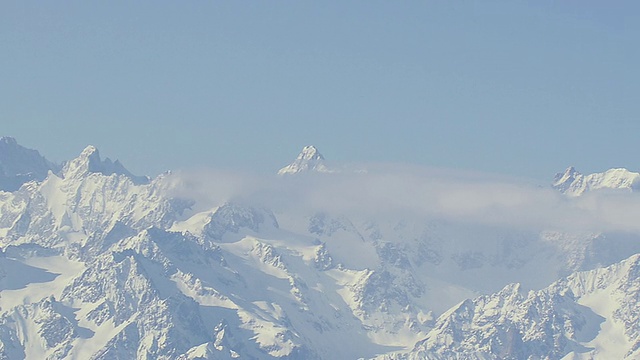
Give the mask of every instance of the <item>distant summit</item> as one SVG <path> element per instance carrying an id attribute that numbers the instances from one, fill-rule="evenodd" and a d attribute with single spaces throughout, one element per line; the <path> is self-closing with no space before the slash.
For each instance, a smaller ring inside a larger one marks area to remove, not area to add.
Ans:
<path id="1" fill-rule="evenodd" d="M 310 146 L 305 146 L 295 160 L 290 164 L 284 167 L 278 171 L 278 175 L 295 174 L 303 172 L 316 172 L 327 173 L 334 172 L 326 166 L 325 159 L 315 146 L 309 145 Z"/>
<path id="2" fill-rule="evenodd" d="M 38 151 L 26 148 L 18 144 L 15 138 L 9 137 L 0 137 L 0 190 L 9 191 L 14 191 L 18 189 L 25 183 L 32 180 L 41 181 L 45 179 L 49 171 L 57 172 L 60 167 L 44 158 Z"/>
<path id="3" fill-rule="evenodd" d="M 99 173 L 108 176 L 114 174 L 123 175 L 131 179 L 136 184 L 144 184 L 149 183 L 150 179 L 145 176 L 136 176 L 129 172 L 118 160 L 112 161 L 108 158 L 101 160 L 98 149 L 90 145 L 83 150 L 79 157 L 65 163 L 62 172 L 63 177 L 76 176 L 83 176 L 89 173 Z"/>
<path id="4" fill-rule="evenodd" d="M 15 138 L 9 137 L 0 137 L 0 190 L 10 192 L 16 191 L 24 184 L 30 181 L 44 181 L 50 171 L 60 176 L 67 177 L 71 176 L 80 177 L 90 173 L 100 173 L 106 175 L 116 174 L 127 176 L 136 184 L 145 184 L 151 180 L 145 176 L 136 176 L 129 172 L 118 160 L 113 161 L 108 158 L 101 160 L 98 150 L 93 146 L 87 146 L 77 158 L 64 162 L 62 166 L 51 162 L 41 155 L 38 151 L 26 148 L 18 144 Z"/>
<path id="5" fill-rule="evenodd" d="M 573 167 L 569 167 L 562 173 L 557 173 L 552 184 L 553 188 L 569 196 L 579 196 L 590 191 L 604 189 L 618 189 L 632 191 L 640 189 L 640 173 L 632 172 L 623 168 L 614 168 L 601 173 L 595 173 L 587 175 L 583 175 Z"/>

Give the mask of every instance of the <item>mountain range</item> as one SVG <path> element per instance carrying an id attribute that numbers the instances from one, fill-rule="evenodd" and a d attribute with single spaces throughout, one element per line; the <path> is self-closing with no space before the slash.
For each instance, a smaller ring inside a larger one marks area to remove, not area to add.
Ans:
<path id="1" fill-rule="evenodd" d="M 562 173 L 556 174 L 552 186 L 563 193 L 572 196 L 579 196 L 587 192 L 594 190 L 615 190 L 634 191 L 640 188 L 640 173 L 630 171 L 623 168 L 614 168 L 601 173 L 595 173 L 587 175 L 580 174 L 574 167 L 569 167 Z"/>
<path id="2" fill-rule="evenodd" d="M 327 181 L 330 190 L 352 175 L 365 188 L 370 174 L 335 172 L 316 148 L 309 145 L 272 180 L 293 193 L 290 197 L 263 197 L 264 190 L 242 196 L 217 197 L 206 200 L 187 191 L 194 181 L 185 172 L 168 172 L 153 178 L 132 175 L 119 161 L 103 160 L 95 147 L 89 145 L 76 158 L 57 165 L 9 138 L 1 138 L 0 149 L 0 359 L 502 359 L 586 359 L 637 358 L 640 341 L 638 306 L 640 234 L 616 229 L 565 229 L 471 221 L 401 208 L 379 209 L 344 198 L 345 206 L 323 207 L 303 199 L 327 196 L 316 184 Z M 632 193 L 638 174 L 620 168 L 585 176 L 571 168 L 556 176 L 549 190 L 563 202 L 574 203 L 588 193 L 607 189 Z M 205 181 L 208 187 L 216 187 L 216 178 Z M 325 173 L 320 180 L 313 180 L 314 173 Z M 461 201 L 473 203 L 465 194 Z"/>

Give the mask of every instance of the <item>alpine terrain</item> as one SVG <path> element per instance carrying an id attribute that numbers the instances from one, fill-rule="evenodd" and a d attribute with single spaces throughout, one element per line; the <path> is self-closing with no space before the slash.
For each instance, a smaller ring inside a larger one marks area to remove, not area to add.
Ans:
<path id="1" fill-rule="evenodd" d="M 444 211 L 420 211 L 420 204 L 392 201 L 397 190 L 418 198 L 420 192 L 411 187 L 394 190 L 390 175 L 372 171 L 352 173 L 332 170 L 316 147 L 306 146 L 296 159 L 264 182 L 269 184 L 223 196 L 215 190 L 224 182 L 221 177 L 202 179 L 188 172 L 166 172 L 154 178 L 133 175 L 120 162 L 102 158 L 96 148 L 89 145 L 74 159 L 56 165 L 7 137 L 0 140 L 0 359 L 625 359 L 640 358 L 640 234 L 633 229 L 613 226 L 562 226 L 573 214 L 561 214 L 557 223 L 501 221 L 502 215 L 479 220 L 467 215 L 480 199 L 495 200 L 470 180 L 464 188 L 454 188 L 451 202 L 434 200 Z M 574 209 L 578 219 L 590 210 L 588 196 L 604 189 L 624 189 L 623 197 L 631 199 L 640 175 L 620 168 L 585 176 L 571 168 L 555 177 L 551 187 L 530 190 L 564 209 Z M 336 197 L 332 191 L 351 183 L 380 202 L 365 203 L 345 192 Z M 410 179 L 442 193 L 440 185 L 427 178 Z"/>

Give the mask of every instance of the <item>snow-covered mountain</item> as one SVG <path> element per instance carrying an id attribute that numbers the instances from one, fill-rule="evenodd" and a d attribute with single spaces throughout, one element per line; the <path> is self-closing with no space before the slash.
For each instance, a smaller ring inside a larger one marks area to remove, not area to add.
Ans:
<path id="1" fill-rule="evenodd" d="M 97 149 L 93 146 L 88 146 L 83 151 L 79 157 L 71 161 L 64 164 L 63 169 L 64 176 L 82 176 L 89 173 L 98 173 L 108 176 L 113 174 L 120 175 L 124 175 L 136 184 L 144 184 L 149 183 L 150 179 L 146 176 L 136 176 L 132 174 L 117 160 L 114 162 L 108 158 L 102 160 Z"/>
<path id="2" fill-rule="evenodd" d="M 23 183 L 33 180 L 42 181 L 47 175 L 49 171 L 56 171 L 60 168 L 55 163 L 50 162 L 40 155 L 38 151 L 25 148 L 19 145 L 15 139 L 10 137 L 0 137 L 0 190 L 9 191 L 16 191 Z"/>
<path id="3" fill-rule="evenodd" d="M 278 175 L 293 174 L 304 172 L 319 172 L 323 173 L 334 172 L 326 166 L 325 159 L 322 154 L 318 151 L 316 147 L 309 145 L 310 146 L 305 146 L 295 160 L 290 164 L 282 168 L 278 171 Z"/>
<path id="4" fill-rule="evenodd" d="M 449 358 L 463 354 L 480 358 L 554 358 L 587 353 L 603 359 L 619 354 L 605 342 L 622 339 L 625 353 L 634 354 L 636 314 L 631 305 L 637 291 L 634 253 L 640 253 L 640 236 L 626 232 L 524 228 L 408 213 L 406 209 L 387 209 L 379 214 L 348 205 L 331 211 L 303 202 L 289 204 L 279 195 L 276 201 L 253 202 L 251 197 L 218 198 L 210 207 L 199 195 L 187 196 L 191 181 L 180 173 L 165 173 L 153 179 L 135 177 L 120 164 L 102 159 L 91 145 L 57 171 L 48 171 L 44 178 L 25 182 L 17 190 L 0 192 L 0 359 L 270 359 Z M 309 177 L 278 178 L 301 193 L 316 190 Z M 307 160 L 322 161 L 318 150 L 306 148 L 296 161 L 299 169 L 316 169 Z M 595 286 L 579 288 L 577 279 L 594 277 L 581 283 L 598 284 L 607 297 L 621 301 L 605 303 Z M 370 175 L 357 173 L 358 181 Z"/>
<path id="5" fill-rule="evenodd" d="M 629 258 L 608 267 L 575 273 L 554 283 L 543 290 L 524 292 L 518 284 L 510 284 L 497 293 L 463 301 L 438 318 L 433 329 L 409 353 L 381 356 L 387 359 L 450 359 L 454 358 L 475 359 L 634 359 L 640 358 L 640 320 L 637 306 L 640 295 L 640 255 L 634 255 Z"/>
<path id="6" fill-rule="evenodd" d="M 572 196 L 579 196 L 589 191 L 605 189 L 619 189 L 629 191 L 634 191 L 640 188 L 640 173 L 632 172 L 623 168 L 610 169 L 602 173 L 595 173 L 587 175 L 581 174 L 572 167 L 568 167 L 564 173 L 557 173 L 553 179 L 552 187 L 567 195 Z"/>

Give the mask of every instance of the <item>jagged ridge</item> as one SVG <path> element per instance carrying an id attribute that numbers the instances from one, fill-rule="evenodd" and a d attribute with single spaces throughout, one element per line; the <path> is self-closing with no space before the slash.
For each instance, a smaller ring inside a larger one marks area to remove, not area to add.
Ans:
<path id="1" fill-rule="evenodd" d="M 607 269 L 577 274 L 540 291 L 524 292 L 521 288 L 549 284 L 563 273 L 609 265 L 639 251 L 639 236 L 594 233 L 574 234 L 506 229 L 425 219 L 360 218 L 357 213 L 339 214 L 296 206 L 294 212 L 275 211 L 238 201 L 227 201 L 195 215 L 188 212 L 194 200 L 174 197 L 178 174 L 164 174 L 148 182 L 134 180 L 121 164 L 101 160 L 95 148 L 91 147 L 43 180 L 26 183 L 16 191 L 0 195 L 0 358 L 146 358 L 173 359 L 220 358 L 351 359 L 381 356 L 449 358 L 459 353 L 482 358 L 559 357 L 573 353 L 588 354 L 591 348 L 603 349 L 592 331 L 599 324 L 624 324 L 625 354 L 633 358 L 637 342 L 637 270 L 626 261 Z M 621 301 L 607 313 L 597 306 L 599 293 Z M 323 160 L 317 151 L 302 152 L 300 160 Z M 613 242 L 618 242 L 617 251 L 601 251 Z M 523 286 L 503 285 L 522 280 Z M 392 353 L 400 348 L 409 353 Z"/>
<path id="2" fill-rule="evenodd" d="M 564 173 L 559 173 L 555 175 L 552 187 L 569 196 L 580 196 L 587 192 L 597 190 L 608 189 L 634 191 L 640 187 L 640 173 L 632 172 L 623 168 L 610 169 L 602 173 L 597 173 L 586 175 L 581 174 L 573 167 L 568 167 Z"/>

